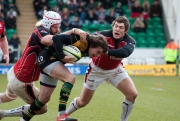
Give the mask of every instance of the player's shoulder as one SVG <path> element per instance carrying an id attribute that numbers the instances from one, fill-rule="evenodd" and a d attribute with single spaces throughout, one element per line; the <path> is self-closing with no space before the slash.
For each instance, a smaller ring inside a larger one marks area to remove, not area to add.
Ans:
<path id="1" fill-rule="evenodd" d="M 47 34 L 49 33 L 49 30 L 41 26 L 40 26 L 36 28 L 40 33 L 44 33 Z"/>
<path id="2" fill-rule="evenodd" d="M 100 31 L 99 33 L 105 36 L 110 37 L 112 36 L 112 30 L 103 30 L 105 31 Z"/>
<path id="3" fill-rule="evenodd" d="M 125 35 L 124 40 L 126 41 L 135 43 L 134 37 L 133 39 L 130 35 L 126 34 Z"/>

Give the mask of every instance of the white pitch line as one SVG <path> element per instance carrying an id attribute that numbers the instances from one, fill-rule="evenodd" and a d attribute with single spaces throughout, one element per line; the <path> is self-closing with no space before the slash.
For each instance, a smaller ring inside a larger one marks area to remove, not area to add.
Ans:
<path id="1" fill-rule="evenodd" d="M 164 89 L 160 88 L 151 88 L 151 90 L 155 90 L 162 91 Z"/>

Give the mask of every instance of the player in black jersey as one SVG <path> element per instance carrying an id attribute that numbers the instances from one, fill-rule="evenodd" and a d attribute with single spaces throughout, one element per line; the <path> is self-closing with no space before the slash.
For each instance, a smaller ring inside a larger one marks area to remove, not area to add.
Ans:
<path id="1" fill-rule="evenodd" d="M 88 55 L 91 57 L 100 56 L 100 54 L 106 54 L 106 53 L 108 49 L 108 45 L 106 40 L 104 36 L 100 35 L 89 35 L 87 34 L 86 42 L 84 44 L 79 41 L 80 37 L 74 34 L 70 35 L 65 35 L 61 34 L 59 35 L 55 35 L 52 39 L 54 43 L 54 47 L 48 47 L 43 50 L 39 55 L 37 61 L 37 62 L 42 74 L 41 75 L 40 83 L 41 85 L 39 99 L 41 102 L 46 103 L 48 102 L 57 84 L 58 80 L 60 80 L 64 82 L 63 86 L 60 92 L 59 105 L 59 111 L 58 116 L 56 120 L 60 121 L 65 118 L 64 115 L 63 115 L 66 109 L 66 103 L 70 94 L 71 90 L 73 86 L 73 83 L 68 83 L 72 81 L 66 81 L 69 80 L 75 80 L 74 76 L 73 75 L 64 65 L 64 63 L 74 63 L 74 59 L 70 56 L 68 56 L 64 55 L 63 50 L 63 45 L 71 45 L 75 46 L 80 50 L 83 55 L 88 56 Z M 71 118 L 68 119 L 72 121 L 74 120 L 75 121 L 77 119 Z M 66 114 L 66 118 L 68 117 Z M 47 99 L 48 96 L 48 101 Z"/>

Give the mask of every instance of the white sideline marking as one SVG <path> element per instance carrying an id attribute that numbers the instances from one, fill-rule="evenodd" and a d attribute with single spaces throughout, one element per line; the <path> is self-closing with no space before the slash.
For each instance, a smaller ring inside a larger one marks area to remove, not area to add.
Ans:
<path id="1" fill-rule="evenodd" d="M 160 88 L 151 88 L 151 90 L 155 90 L 162 91 L 164 89 Z"/>

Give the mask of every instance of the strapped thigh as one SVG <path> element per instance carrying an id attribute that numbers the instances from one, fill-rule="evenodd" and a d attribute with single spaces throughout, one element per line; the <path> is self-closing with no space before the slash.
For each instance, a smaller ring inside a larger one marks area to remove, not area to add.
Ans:
<path id="1" fill-rule="evenodd" d="M 10 93 L 8 90 L 7 88 L 5 93 L 8 98 L 13 100 L 17 98 L 17 95 L 13 93 Z"/>

